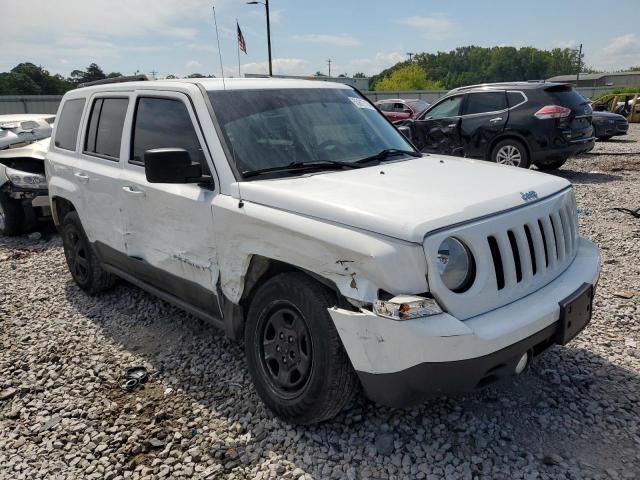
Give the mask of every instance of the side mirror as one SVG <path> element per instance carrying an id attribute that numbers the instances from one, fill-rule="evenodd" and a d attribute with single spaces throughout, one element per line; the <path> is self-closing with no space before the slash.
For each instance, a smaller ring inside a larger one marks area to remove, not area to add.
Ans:
<path id="1" fill-rule="evenodd" d="M 166 183 L 175 184 L 198 183 L 208 180 L 202 177 L 202 169 L 200 164 L 191 162 L 190 155 L 185 149 L 177 148 L 161 148 L 144 151 L 144 164 L 147 181 L 150 183 Z"/>
<path id="2" fill-rule="evenodd" d="M 407 125 L 402 125 L 397 127 L 398 131 L 409 140 L 412 141 L 412 133 L 411 128 Z"/>

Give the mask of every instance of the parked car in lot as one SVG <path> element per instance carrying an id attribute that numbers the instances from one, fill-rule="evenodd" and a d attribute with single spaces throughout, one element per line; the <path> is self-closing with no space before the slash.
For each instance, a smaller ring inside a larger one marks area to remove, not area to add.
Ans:
<path id="1" fill-rule="evenodd" d="M 602 111 L 593 111 L 592 116 L 592 121 L 595 137 L 599 140 L 608 140 L 614 136 L 626 135 L 629 128 L 629 124 L 627 120 L 624 116 L 618 114 Z"/>
<path id="2" fill-rule="evenodd" d="M 324 82 L 271 79 L 193 79 L 105 84 L 76 89 L 64 95 L 46 162 L 54 221 L 61 231 L 66 259 L 73 279 L 89 295 L 110 288 L 118 276 L 224 329 L 227 336 L 244 341 L 248 369 L 258 394 L 271 409 L 289 421 L 306 424 L 331 418 L 347 406 L 361 383 L 368 397 L 385 405 L 402 406 L 419 402 L 430 396 L 469 391 L 522 372 L 534 357 L 552 345 L 567 343 L 590 322 L 593 291 L 599 275 L 598 247 L 578 234 L 575 199 L 570 182 L 555 176 L 442 155 L 422 156 L 367 99 L 349 86 Z"/>
<path id="3" fill-rule="evenodd" d="M 410 119 L 416 118 L 430 106 L 429 102 L 419 99 L 385 99 L 375 102 L 375 104 L 389 120 L 394 121 Z"/>
<path id="4" fill-rule="evenodd" d="M 0 115 L 0 149 L 2 149 L 19 144 L 26 144 L 38 140 L 50 137 L 55 119 L 55 115 L 41 114 L 12 114 L 10 115 Z"/>
<path id="5" fill-rule="evenodd" d="M 0 115 L 0 235 L 17 235 L 37 227 L 40 222 L 50 220 L 51 216 L 46 178 L 44 174 L 44 158 L 49 146 L 49 140 L 55 115 Z"/>
<path id="6" fill-rule="evenodd" d="M 409 120 L 398 123 L 418 148 L 423 152 L 463 156 L 487 160 L 502 164 L 527 168 L 533 163 L 543 170 L 551 170 L 561 167 L 569 157 L 592 149 L 595 140 L 591 123 L 591 108 L 586 100 L 569 85 L 540 82 L 518 82 L 514 83 L 486 84 L 459 88 L 452 91 L 420 115 L 415 121 Z"/>

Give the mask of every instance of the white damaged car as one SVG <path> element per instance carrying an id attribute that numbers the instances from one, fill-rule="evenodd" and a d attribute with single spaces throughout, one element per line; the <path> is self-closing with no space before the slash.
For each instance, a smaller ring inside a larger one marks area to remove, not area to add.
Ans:
<path id="1" fill-rule="evenodd" d="M 433 395 L 468 392 L 524 371 L 535 356 L 555 344 L 566 344 L 588 324 L 599 271 L 598 247 L 579 235 L 574 194 L 570 183 L 554 176 L 472 160 L 419 153 L 368 100 L 348 86 L 324 82 L 271 79 L 196 79 L 192 80 L 106 83 L 72 90 L 62 100 L 46 163 L 53 216 L 63 235 L 65 255 L 74 281 L 90 295 L 108 289 L 118 276 L 221 327 L 229 337 L 244 340 L 248 368 L 259 396 L 280 416 L 295 423 L 313 423 L 333 417 L 347 406 L 360 385 L 371 399 L 393 407 L 418 403 Z"/>

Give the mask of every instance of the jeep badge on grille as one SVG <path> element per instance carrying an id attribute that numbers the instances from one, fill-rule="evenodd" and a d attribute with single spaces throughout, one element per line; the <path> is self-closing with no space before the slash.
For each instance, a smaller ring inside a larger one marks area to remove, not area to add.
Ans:
<path id="1" fill-rule="evenodd" d="M 524 192 L 520 192 L 521 197 L 523 201 L 527 202 L 538 199 L 538 195 L 537 192 L 532 190 L 533 191 Z"/>

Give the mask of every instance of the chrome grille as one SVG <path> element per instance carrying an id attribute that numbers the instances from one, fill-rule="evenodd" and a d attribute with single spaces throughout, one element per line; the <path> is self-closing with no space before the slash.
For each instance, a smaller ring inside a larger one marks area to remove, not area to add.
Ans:
<path id="1" fill-rule="evenodd" d="M 449 312 L 462 319 L 482 313 L 514 301 L 546 285 L 566 269 L 576 255 L 579 240 L 578 235 L 575 199 L 572 190 L 568 189 L 553 196 L 523 207 L 429 236 L 425 240 L 424 247 L 430 273 L 437 271 L 435 261 L 440 243 L 450 235 L 463 241 L 473 253 L 476 265 L 476 279 L 471 288 L 463 293 L 450 292 L 440 280 L 439 275 L 429 275 L 430 290 Z"/>

